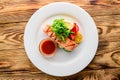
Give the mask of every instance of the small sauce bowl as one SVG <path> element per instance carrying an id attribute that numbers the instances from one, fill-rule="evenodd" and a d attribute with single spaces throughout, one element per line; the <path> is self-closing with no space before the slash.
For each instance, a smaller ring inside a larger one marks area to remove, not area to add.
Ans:
<path id="1" fill-rule="evenodd" d="M 57 46 L 55 42 L 52 40 L 48 38 L 43 40 L 42 40 L 39 45 L 39 50 L 42 55 L 46 57 L 50 57 L 54 56 L 57 50 Z"/>

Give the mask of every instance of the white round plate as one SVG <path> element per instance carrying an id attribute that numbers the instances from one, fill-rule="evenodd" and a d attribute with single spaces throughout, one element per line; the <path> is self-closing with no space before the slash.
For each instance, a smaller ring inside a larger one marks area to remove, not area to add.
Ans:
<path id="1" fill-rule="evenodd" d="M 32 16 L 27 24 L 26 29 L 25 27 L 24 42 L 25 50 L 29 58 L 34 65 L 40 70 L 50 75 L 57 76 L 67 76 L 72 75 L 82 70 L 90 63 L 94 56 L 96 52 L 98 44 L 98 35 L 96 26 L 93 20 L 87 12 L 78 6 L 75 5 L 70 3 L 62 2 L 55 2 L 57 3 L 52 3 L 45 6 L 36 11 Z M 43 28 L 48 24 L 51 24 L 54 19 L 56 19 L 57 18 L 62 18 L 66 20 L 68 20 L 72 22 L 76 22 L 78 25 L 83 36 L 83 41 L 79 44 L 80 45 L 71 52 L 66 52 L 63 50 L 58 48 L 56 55 L 50 58 L 45 58 L 44 55 L 43 57 L 39 51 L 39 45 L 40 41 L 49 37 L 43 32 Z"/>

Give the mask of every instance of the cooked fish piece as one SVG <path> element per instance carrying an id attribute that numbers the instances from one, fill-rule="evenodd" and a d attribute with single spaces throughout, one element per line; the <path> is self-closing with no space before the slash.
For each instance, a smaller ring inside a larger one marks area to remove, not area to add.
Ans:
<path id="1" fill-rule="evenodd" d="M 50 31 L 50 26 L 48 24 L 43 30 L 45 33 L 49 31 Z"/>
<path id="2" fill-rule="evenodd" d="M 71 51 L 79 45 L 77 44 L 73 41 L 68 38 L 67 38 L 65 43 L 60 40 L 56 40 L 57 44 L 61 46 L 63 48 L 68 51 Z"/>
<path id="3" fill-rule="evenodd" d="M 62 47 L 60 48 L 63 48 L 68 51 L 71 51 L 79 45 L 74 41 L 68 38 L 67 37 L 66 42 L 61 41 L 63 40 L 58 39 L 54 32 L 51 30 L 49 25 L 47 25 L 44 29 L 43 31 L 52 39 L 60 46 Z"/>

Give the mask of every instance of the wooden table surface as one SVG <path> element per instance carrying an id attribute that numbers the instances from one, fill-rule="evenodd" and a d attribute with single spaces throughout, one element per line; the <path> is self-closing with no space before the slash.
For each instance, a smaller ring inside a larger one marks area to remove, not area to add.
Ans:
<path id="1" fill-rule="evenodd" d="M 73 80 L 119 80 L 120 78 L 120 0 L 70 0 L 0 0 L 0 80 L 64 80 L 68 79 Z M 56 77 L 48 75 L 44 73 L 39 70 L 31 63 L 26 54 L 24 49 L 24 45 L 23 41 L 24 31 L 26 24 L 33 13 L 38 9 L 45 5 L 57 1 L 61 1 L 70 2 L 82 7 L 84 9 L 91 15 L 95 22 L 96 23 L 99 35 L 99 44 L 97 52 L 92 62 L 83 70 L 77 74 L 71 76 L 65 77 Z"/>

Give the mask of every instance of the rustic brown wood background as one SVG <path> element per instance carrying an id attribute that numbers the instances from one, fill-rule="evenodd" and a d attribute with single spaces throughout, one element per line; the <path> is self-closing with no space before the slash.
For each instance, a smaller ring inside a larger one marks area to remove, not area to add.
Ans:
<path id="1" fill-rule="evenodd" d="M 0 80 L 120 80 L 120 0 L 0 0 Z M 33 13 L 38 9 L 45 5 L 54 2 L 58 2 L 56 1 L 61 1 L 70 2 L 82 7 L 84 9 L 91 15 L 95 22 L 97 26 L 99 34 L 99 45 L 98 50 L 95 57 L 91 63 L 89 64 L 87 68 L 77 74 L 67 77 L 56 77 L 48 75 L 38 70 L 29 60 L 26 54 L 25 53 L 23 41 L 24 31 L 26 24 Z"/>

